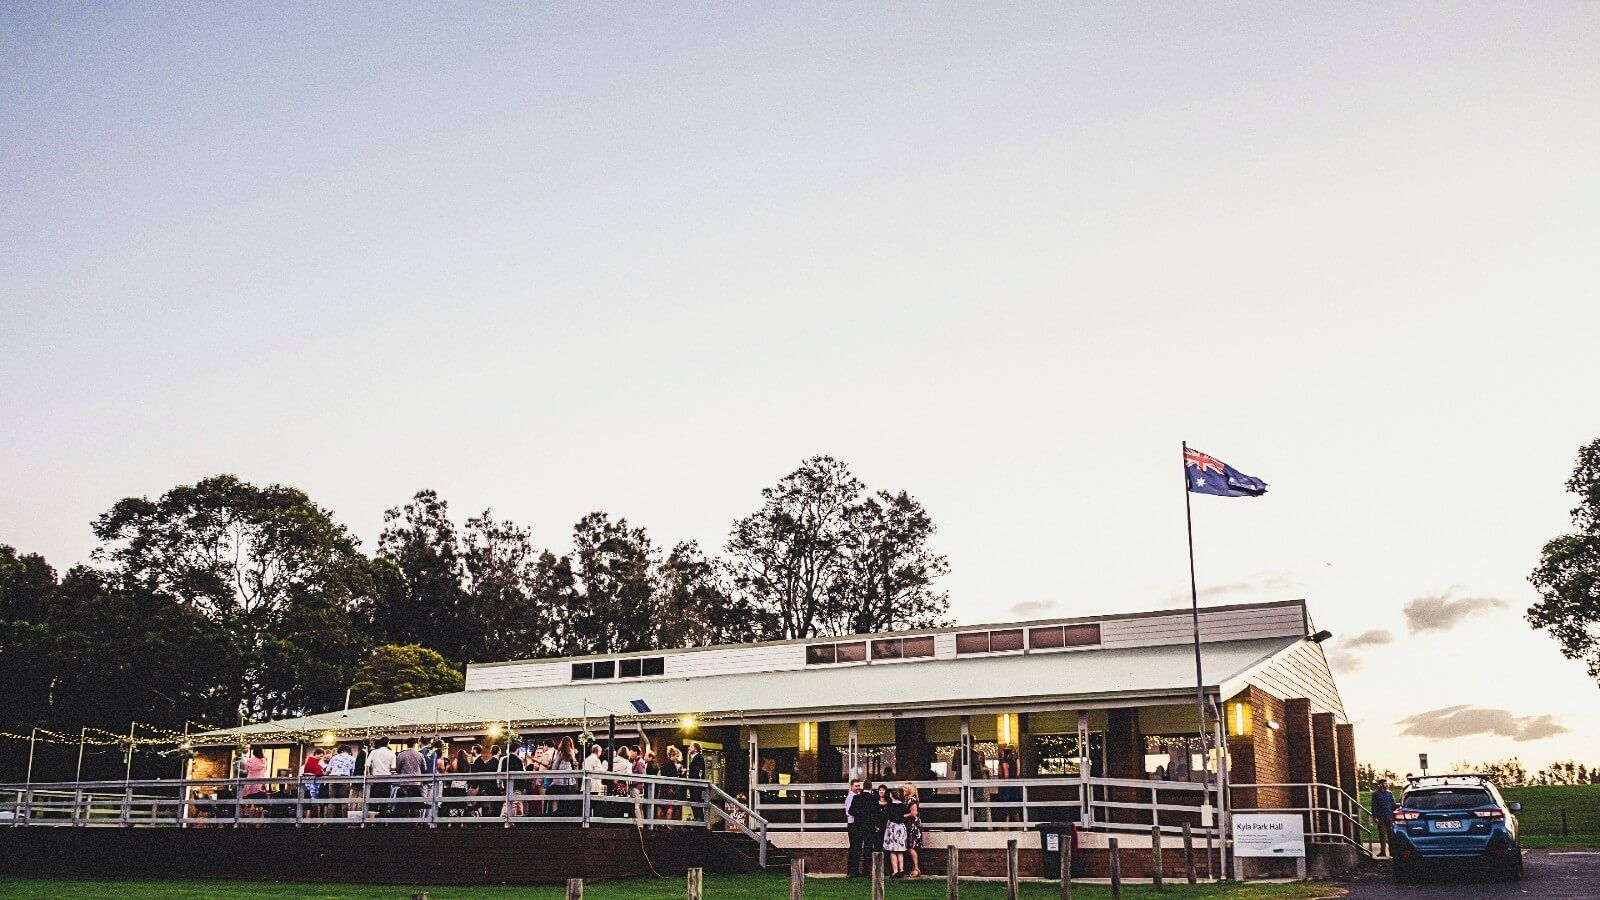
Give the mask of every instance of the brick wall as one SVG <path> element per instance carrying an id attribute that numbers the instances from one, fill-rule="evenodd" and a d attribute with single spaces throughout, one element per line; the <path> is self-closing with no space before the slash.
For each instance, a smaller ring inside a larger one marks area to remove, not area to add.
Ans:
<path id="1" fill-rule="evenodd" d="M 1314 713 L 1312 717 L 1312 738 L 1313 752 L 1319 782 L 1337 785 L 1339 767 L 1339 757 L 1333 713 Z M 1336 830 L 1335 818 L 1326 813 L 1322 813 L 1316 826 L 1318 831 L 1329 832 Z"/>
<path id="2" fill-rule="evenodd" d="M 1228 723 L 1228 746 L 1231 766 L 1230 781 L 1236 784 L 1284 783 L 1289 781 L 1289 741 L 1284 727 L 1285 703 L 1253 686 L 1230 700 L 1248 702 L 1251 712 L 1250 736 L 1233 736 L 1232 723 Z M 1232 798 L 1234 807 L 1251 808 L 1283 807 L 1289 805 L 1290 792 L 1282 788 L 1249 788 L 1234 791 Z M 1280 727 L 1274 730 L 1268 722 L 1277 722 Z"/>

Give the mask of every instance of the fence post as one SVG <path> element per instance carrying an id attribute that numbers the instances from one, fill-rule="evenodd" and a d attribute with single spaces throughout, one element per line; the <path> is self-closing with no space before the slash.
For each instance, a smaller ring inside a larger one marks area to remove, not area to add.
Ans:
<path id="1" fill-rule="evenodd" d="M 874 851 L 872 855 L 871 868 L 871 900 L 884 900 L 884 866 L 885 854 L 881 851 Z"/>
<path id="2" fill-rule="evenodd" d="M 122 799 L 119 820 L 120 825 L 127 826 L 130 824 L 132 789 L 130 784 L 125 784 L 124 793 Z"/>
<path id="3" fill-rule="evenodd" d="M 1071 900 L 1072 832 L 1060 836 L 1059 868 L 1060 894 L 1061 900 Z"/>
<path id="4" fill-rule="evenodd" d="M 1163 889 L 1162 835 L 1159 827 L 1153 826 L 1151 830 L 1152 850 L 1152 879 L 1154 887 L 1158 890 Z"/>
<path id="5" fill-rule="evenodd" d="M 590 828 L 591 804 L 592 793 L 590 789 L 588 770 L 583 770 L 580 777 L 581 803 L 581 827 Z"/>
<path id="6" fill-rule="evenodd" d="M 798 857 L 790 860 L 790 900 L 804 900 L 804 883 L 806 868 L 806 863 L 804 857 Z"/>
<path id="7" fill-rule="evenodd" d="M 1007 886 L 1007 900 L 1018 900 L 1019 889 L 1018 884 L 1018 840 L 1012 839 L 1006 842 Z"/>
<path id="8" fill-rule="evenodd" d="M 687 900 L 702 900 L 703 888 L 703 868 L 688 868 L 686 874 L 686 888 Z"/>
<path id="9" fill-rule="evenodd" d="M 947 900 L 959 900 L 960 854 L 959 847 L 951 846 L 947 848 L 946 882 Z"/>
<path id="10" fill-rule="evenodd" d="M 583 894 L 583 880 L 580 878 L 568 878 L 567 885 L 566 896 L 567 900 L 582 900 Z"/>
<path id="11" fill-rule="evenodd" d="M 1122 892 L 1119 854 L 1118 839 L 1114 837 L 1108 839 L 1108 854 L 1111 896 L 1115 898 L 1121 898 Z"/>
<path id="12" fill-rule="evenodd" d="M 1196 867 L 1191 823 L 1185 822 L 1183 826 L 1183 843 L 1187 883 L 1192 885 L 1197 883 Z"/>

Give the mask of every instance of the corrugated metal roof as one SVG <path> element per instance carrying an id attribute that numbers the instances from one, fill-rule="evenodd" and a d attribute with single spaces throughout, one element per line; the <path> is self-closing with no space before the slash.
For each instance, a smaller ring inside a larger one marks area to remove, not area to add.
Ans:
<path id="1" fill-rule="evenodd" d="M 1171 698 L 1193 694 L 1194 662 L 1192 645 L 1171 645 L 1131 649 L 1041 653 L 921 661 L 798 671 L 747 673 L 635 682 L 593 682 L 550 687 L 467 691 L 281 721 L 223 732 L 269 735 L 280 729 L 303 731 L 322 729 L 396 729 L 405 724 L 426 729 L 507 720 L 532 725 L 567 723 L 586 715 L 603 719 L 608 708 L 631 716 L 630 700 L 643 699 L 652 711 L 645 719 L 664 720 L 690 715 L 709 722 L 759 719 L 870 718 L 912 709 L 923 715 L 948 714 L 992 706 Z M 1284 637 L 1207 643 L 1203 648 L 1206 683 L 1212 687 L 1233 679 L 1301 639 Z"/>

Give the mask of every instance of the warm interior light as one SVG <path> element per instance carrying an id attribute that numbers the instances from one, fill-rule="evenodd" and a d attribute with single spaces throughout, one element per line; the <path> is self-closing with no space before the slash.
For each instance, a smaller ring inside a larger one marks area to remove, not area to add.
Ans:
<path id="1" fill-rule="evenodd" d="M 997 743 L 1003 746 L 1011 746 L 1016 744 L 1019 727 L 1017 714 L 999 714 L 996 718 L 996 727 Z"/>
<path id="2" fill-rule="evenodd" d="M 800 752 L 811 752 L 816 750 L 818 734 L 818 722 L 801 722 L 798 726 L 798 748 Z"/>
<path id="3" fill-rule="evenodd" d="M 696 724 L 696 720 L 694 716 L 690 715 L 684 715 L 680 721 L 680 726 L 683 731 L 692 730 Z"/>
<path id="4" fill-rule="evenodd" d="M 328 745 L 330 746 L 336 743 L 336 736 L 334 732 L 328 731 L 321 736 L 320 742 L 324 745 Z"/>
<path id="5" fill-rule="evenodd" d="M 495 723 L 488 726 L 487 733 L 490 738 L 498 737 L 502 733 L 503 729 L 501 725 L 497 723 Z"/>
<path id="6" fill-rule="evenodd" d="M 1232 702 L 1230 713 L 1228 717 L 1229 727 L 1229 734 L 1236 737 L 1246 737 L 1250 735 L 1251 713 L 1250 703 L 1241 701 Z"/>

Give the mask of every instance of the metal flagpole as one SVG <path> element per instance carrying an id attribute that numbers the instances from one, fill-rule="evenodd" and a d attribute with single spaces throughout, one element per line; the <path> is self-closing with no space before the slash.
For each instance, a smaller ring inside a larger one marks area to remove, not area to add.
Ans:
<path id="1" fill-rule="evenodd" d="M 1207 729 L 1207 719 L 1205 711 L 1203 674 L 1198 606 L 1198 595 L 1193 542 L 1192 511 L 1191 493 L 1188 475 L 1187 444 L 1185 440 L 1182 444 L 1182 458 L 1189 564 L 1191 580 L 1191 604 L 1196 683 L 1196 701 L 1198 732 L 1200 742 L 1202 774 L 1202 804 L 1210 806 L 1210 800 Z M 1214 872 L 1208 850 L 1207 864 L 1209 871 Z M 1217 821 L 1213 812 L 1213 822 Z"/>
<path id="2" fill-rule="evenodd" d="M 86 726 L 80 728 L 80 740 L 75 778 L 75 782 L 82 783 L 81 774 L 84 752 L 84 743 L 86 735 Z"/>
<path id="3" fill-rule="evenodd" d="M 135 735 L 135 724 L 130 721 L 129 740 L 126 756 L 125 779 L 125 789 L 131 778 L 131 768 Z"/>

